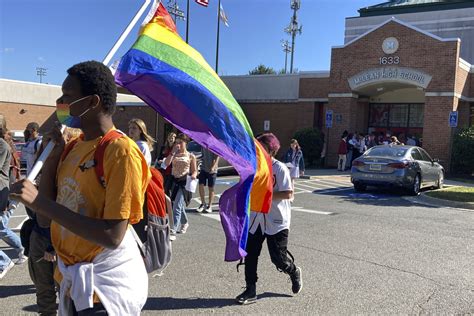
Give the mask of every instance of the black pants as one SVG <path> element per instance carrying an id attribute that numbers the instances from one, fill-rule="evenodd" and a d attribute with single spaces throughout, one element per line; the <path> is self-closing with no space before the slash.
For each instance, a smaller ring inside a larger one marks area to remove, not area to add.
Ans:
<path id="1" fill-rule="evenodd" d="M 245 276 L 247 284 L 254 284 L 258 281 L 257 272 L 258 258 L 260 254 L 264 240 L 267 239 L 267 244 L 272 263 L 281 271 L 287 274 L 292 274 L 296 269 L 296 267 L 292 260 L 287 256 L 287 247 L 289 230 L 283 230 L 274 235 L 270 235 L 262 234 L 260 226 L 254 234 L 249 234 L 247 244 L 247 255 L 245 258 Z"/>
<path id="2" fill-rule="evenodd" d="M 73 308 L 73 316 L 85 316 L 104 315 L 104 316 L 108 315 L 108 314 L 104 306 L 100 303 L 94 303 L 92 308 L 89 308 L 78 312 L 76 309 L 74 304 L 72 304 Z"/>
<path id="3" fill-rule="evenodd" d="M 56 297 L 56 288 L 54 278 L 54 271 L 56 263 L 45 261 L 47 260 L 42 259 L 46 250 L 49 244 L 49 240 L 35 231 L 32 231 L 30 238 L 30 245 L 28 265 L 30 276 L 36 288 L 36 297 L 39 315 L 56 315 L 57 310 Z"/>

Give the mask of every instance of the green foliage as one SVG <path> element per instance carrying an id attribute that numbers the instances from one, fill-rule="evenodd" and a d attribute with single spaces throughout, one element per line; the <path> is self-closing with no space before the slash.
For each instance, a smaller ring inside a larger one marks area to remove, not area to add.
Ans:
<path id="1" fill-rule="evenodd" d="M 306 128 L 296 132 L 294 137 L 298 142 L 302 149 L 306 167 L 307 166 L 320 166 L 320 158 L 321 152 L 323 148 L 323 140 L 322 133 L 318 129 L 314 128 Z"/>
<path id="2" fill-rule="evenodd" d="M 474 127 L 473 127 L 460 130 L 454 137 L 452 149 L 452 171 L 455 173 L 461 173 L 470 175 L 474 173 Z"/>
<path id="3" fill-rule="evenodd" d="M 276 74 L 275 70 L 274 69 L 270 67 L 266 67 L 265 65 L 261 64 L 260 64 L 252 70 L 250 72 L 249 70 L 249 75 L 253 75 L 268 74 Z"/>

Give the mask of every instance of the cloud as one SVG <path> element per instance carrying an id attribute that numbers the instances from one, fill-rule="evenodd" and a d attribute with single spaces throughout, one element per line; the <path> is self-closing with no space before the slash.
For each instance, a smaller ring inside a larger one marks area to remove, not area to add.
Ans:
<path id="1" fill-rule="evenodd" d="M 45 58 L 41 56 L 40 56 L 36 58 L 38 59 L 37 60 L 40 62 L 45 62 Z"/>
<path id="2" fill-rule="evenodd" d="M 13 53 L 15 50 L 15 48 L 10 47 L 6 47 L 5 49 L 4 47 L 2 51 L 5 53 Z"/>

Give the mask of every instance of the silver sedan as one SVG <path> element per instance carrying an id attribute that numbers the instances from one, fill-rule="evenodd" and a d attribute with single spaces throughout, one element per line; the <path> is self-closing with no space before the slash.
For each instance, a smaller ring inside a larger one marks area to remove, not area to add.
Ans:
<path id="1" fill-rule="evenodd" d="M 427 187 L 442 188 L 444 181 L 444 169 L 439 163 L 438 159 L 432 159 L 428 153 L 422 148 L 414 146 L 386 145 L 372 147 L 360 157 L 353 161 L 351 171 L 351 181 L 356 191 L 364 191 L 367 186 L 385 186 L 400 187 L 405 189 L 412 195 L 418 195 L 421 188 Z"/>

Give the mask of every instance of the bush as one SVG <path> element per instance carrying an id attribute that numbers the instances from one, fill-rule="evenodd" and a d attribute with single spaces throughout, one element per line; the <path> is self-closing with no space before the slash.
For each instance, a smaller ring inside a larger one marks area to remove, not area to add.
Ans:
<path id="1" fill-rule="evenodd" d="M 454 137 L 452 149 L 452 172 L 472 175 L 474 172 L 474 127 L 470 127 L 472 128 L 463 129 L 458 132 Z"/>
<path id="2" fill-rule="evenodd" d="M 312 128 L 306 128 L 296 132 L 294 137 L 298 142 L 302 149 L 306 167 L 307 166 L 320 166 L 320 157 L 323 145 L 323 141 L 321 133 L 318 129 Z"/>

